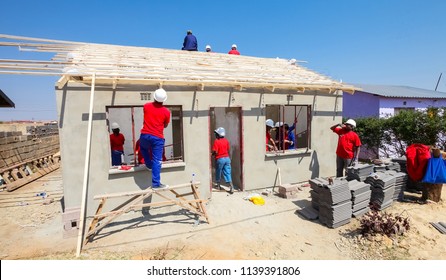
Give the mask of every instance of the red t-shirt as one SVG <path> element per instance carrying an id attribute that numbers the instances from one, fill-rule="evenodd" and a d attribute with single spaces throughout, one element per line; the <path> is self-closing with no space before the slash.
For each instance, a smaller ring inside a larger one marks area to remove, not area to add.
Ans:
<path id="1" fill-rule="evenodd" d="M 271 137 L 270 133 L 268 132 L 270 131 L 266 131 L 266 151 L 269 151 L 268 146 L 269 141 Z"/>
<path id="2" fill-rule="evenodd" d="M 231 50 L 227 53 L 229 54 L 236 55 L 240 55 L 240 52 L 237 50 Z"/>
<path id="3" fill-rule="evenodd" d="M 113 132 L 110 136 L 111 150 L 120 151 L 124 151 L 123 144 L 124 146 L 125 139 L 124 135 L 121 133 L 120 133 L 117 135 L 116 136 Z"/>
<path id="4" fill-rule="evenodd" d="M 142 134 L 149 134 L 160 138 L 164 138 L 163 132 L 165 127 L 170 121 L 170 111 L 165 107 L 164 107 L 162 103 L 154 102 L 150 102 L 145 104 L 143 109 L 144 115 L 144 122 L 141 131 Z"/>
<path id="5" fill-rule="evenodd" d="M 347 130 L 340 127 L 336 127 L 333 131 L 337 134 L 339 135 L 338 143 L 336 153 L 339 157 L 347 159 L 352 159 L 354 156 L 354 147 L 358 147 L 361 146 L 361 142 L 358 135 L 353 131 L 347 131 Z"/>
<path id="6" fill-rule="evenodd" d="M 214 144 L 212 150 L 216 152 L 216 159 L 227 157 L 229 157 L 229 153 L 230 145 L 227 139 L 225 138 L 215 139 Z"/>

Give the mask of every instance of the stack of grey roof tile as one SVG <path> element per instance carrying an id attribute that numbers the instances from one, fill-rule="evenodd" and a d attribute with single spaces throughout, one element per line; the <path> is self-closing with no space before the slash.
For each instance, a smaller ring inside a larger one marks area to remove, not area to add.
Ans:
<path id="1" fill-rule="evenodd" d="M 319 210 L 319 200 L 321 188 L 324 184 L 328 184 L 328 181 L 324 179 L 320 178 L 316 178 L 309 180 L 311 191 L 310 189 L 310 194 L 312 202 L 312 207 L 317 210 Z"/>
<path id="2" fill-rule="evenodd" d="M 406 189 L 408 179 L 408 175 L 406 173 L 402 172 L 398 172 L 394 170 L 389 170 L 384 173 L 394 176 L 396 181 L 395 182 L 395 190 L 394 194 L 393 199 L 394 200 L 402 201 L 404 197 L 404 192 Z"/>
<path id="3" fill-rule="evenodd" d="M 319 221 L 327 226 L 331 228 L 335 228 L 350 222 L 352 211 L 351 193 L 349 189 L 347 180 L 337 178 L 333 180 L 332 185 L 325 179 L 318 178 L 310 180 L 311 189 L 315 192 L 311 194 L 313 199 L 315 193 L 318 200 L 317 206 L 319 210 Z"/>
<path id="4" fill-rule="evenodd" d="M 401 171 L 401 165 L 399 163 L 391 161 L 390 163 L 386 164 L 386 168 L 389 170 L 393 170 L 399 172 Z"/>
<path id="5" fill-rule="evenodd" d="M 374 166 L 370 164 L 358 164 L 354 166 L 352 166 L 347 168 L 347 180 L 349 181 L 353 180 L 364 181 L 370 174 L 374 172 L 373 167 L 374 169 Z"/>
<path id="6" fill-rule="evenodd" d="M 396 180 L 395 176 L 390 175 L 383 172 L 377 172 L 370 175 L 364 182 L 371 185 L 371 189 L 372 191 L 370 203 L 376 206 L 378 210 L 382 210 L 390 206 L 393 202 L 393 198 L 395 191 L 395 184 Z"/>
<path id="7" fill-rule="evenodd" d="M 382 163 L 380 164 L 375 164 L 373 170 L 374 168 L 374 172 L 383 172 L 387 170 L 386 164 Z"/>
<path id="8" fill-rule="evenodd" d="M 401 171 L 401 165 L 396 162 L 384 162 L 386 163 L 379 164 L 375 164 L 374 167 L 374 172 L 377 172 L 389 170 Z"/>
<path id="9" fill-rule="evenodd" d="M 351 180 L 353 181 L 349 181 L 348 185 L 352 195 L 352 217 L 359 217 L 371 210 L 369 207 L 370 202 L 371 194 L 372 193 L 370 184 L 369 184 L 355 180 Z"/>
<path id="10" fill-rule="evenodd" d="M 399 171 L 407 173 L 407 160 L 406 156 L 403 156 L 398 158 L 394 158 L 393 157 L 392 162 L 394 162 L 400 165 L 400 169 Z"/>

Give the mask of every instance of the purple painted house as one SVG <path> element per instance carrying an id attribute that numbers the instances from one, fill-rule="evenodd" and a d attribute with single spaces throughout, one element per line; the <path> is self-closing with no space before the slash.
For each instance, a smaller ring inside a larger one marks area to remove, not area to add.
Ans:
<path id="1" fill-rule="evenodd" d="M 403 110 L 423 110 L 429 107 L 446 107 L 446 93 L 436 91 L 405 86 L 376 85 L 354 84 L 358 89 L 353 95 L 346 93 L 343 94 L 343 118 L 349 118 L 374 117 L 385 117 L 394 115 Z"/>
<path id="2" fill-rule="evenodd" d="M 343 118 L 355 118 L 370 117 L 383 118 L 395 115 L 404 110 L 424 110 L 430 107 L 446 107 L 446 93 L 430 90 L 404 86 L 375 85 L 355 84 L 353 85 L 358 88 L 353 95 L 346 93 L 343 94 Z M 359 158 L 363 160 L 372 159 L 382 156 L 386 157 L 398 155 L 394 154 L 384 153 L 380 151 L 363 147 L 360 153 Z"/>

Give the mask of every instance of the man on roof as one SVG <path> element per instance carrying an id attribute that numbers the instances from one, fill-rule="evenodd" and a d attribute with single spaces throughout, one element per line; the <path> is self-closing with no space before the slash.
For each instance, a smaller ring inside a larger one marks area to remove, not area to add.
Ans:
<path id="1" fill-rule="evenodd" d="M 240 53 L 237 49 L 237 45 L 235 44 L 233 44 L 230 51 L 229 50 L 228 54 L 236 55 L 240 55 Z"/>
<path id="2" fill-rule="evenodd" d="M 198 47 L 197 38 L 193 35 L 191 30 L 189 30 L 188 29 L 187 34 L 184 39 L 183 46 L 182 50 L 193 51 L 198 51 Z"/>

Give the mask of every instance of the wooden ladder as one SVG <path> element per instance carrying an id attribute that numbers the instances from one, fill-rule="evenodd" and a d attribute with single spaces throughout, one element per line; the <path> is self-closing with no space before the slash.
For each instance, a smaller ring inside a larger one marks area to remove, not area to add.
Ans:
<path id="1" fill-rule="evenodd" d="M 193 213 L 205 218 L 207 223 L 209 224 L 209 218 L 204 203 L 208 201 L 202 198 L 201 200 L 198 188 L 199 182 L 195 182 L 172 186 L 160 189 L 149 189 L 141 191 L 115 193 L 109 194 L 98 195 L 93 198 L 96 200 L 100 200 L 98 207 L 86 235 L 84 245 L 92 241 L 95 234 L 111 222 L 123 214 L 133 210 L 151 206 L 177 205 Z M 126 201 L 121 204 L 110 211 L 102 213 L 105 204 L 108 199 L 121 198 L 124 197 L 129 197 Z M 157 195 L 164 199 L 162 201 L 147 203 L 142 202 L 153 194 Z M 180 193 L 176 190 L 190 188 L 191 192 Z M 164 193 L 169 192 L 175 194 L 174 198 L 169 197 Z"/>

